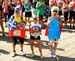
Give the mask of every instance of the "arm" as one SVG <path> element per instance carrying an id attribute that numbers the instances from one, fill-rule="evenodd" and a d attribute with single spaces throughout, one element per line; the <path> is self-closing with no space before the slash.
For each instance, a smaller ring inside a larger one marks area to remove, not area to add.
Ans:
<path id="1" fill-rule="evenodd" d="M 50 16 L 48 19 L 48 22 L 45 24 L 49 25 L 51 23 L 52 19 Z"/>
<path id="2" fill-rule="evenodd" d="M 22 16 L 21 19 L 23 24 L 25 25 L 26 23 L 26 17 Z"/>
<path id="3" fill-rule="evenodd" d="M 37 1 L 36 7 L 37 9 L 41 7 L 42 6 L 39 1 L 38 3 Z"/>
<path id="4" fill-rule="evenodd" d="M 2 8 L 5 8 L 5 3 L 3 1 Z"/>

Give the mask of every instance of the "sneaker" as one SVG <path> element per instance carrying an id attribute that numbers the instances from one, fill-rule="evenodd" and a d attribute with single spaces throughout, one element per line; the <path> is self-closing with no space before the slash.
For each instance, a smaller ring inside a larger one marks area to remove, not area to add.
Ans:
<path id="1" fill-rule="evenodd" d="M 2 35 L 3 36 L 5 36 L 4 32 Z"/>
<path id="2" fill-rule="evenodd" d="M 41 59 L 43 59 L 43 56 L 41 56 Z"/>
<path id="3" fill-rule="evenodd" d="M 51 57 L 53 57 L 53 52 L 51 52 Z"/>
<path id="4" fill-rule="evenodd" d="M 57 57 L 55 53 L 53 56 L 53 58 L 56 58 Z"/>
<path id="5" fill-rule="evenodd" d="M 30 24 L 30 22 L 27 22 L 28 27 Z"/>
<path id="6" fill-rule="evenodd" d="M 34 57 L 34 54 L 31 54 L 31 57 Z"/>
<path id="7" fill-rule="evenodd" d="M 20 51 L 20 55 L 25 55 L 24 52 L 25 51 Z"/>
<path id="8" fill-rule="evenodd" d="M 56 55 L 55 51 L 51 51 L 51 56 L 55 58 L 56 56 Z"/>
<path id="9" fill-rule="evenodd" d="M 12 52 L 11 55 L 13 57 L 15 57 L 16 56 L 16 52 Z"/>

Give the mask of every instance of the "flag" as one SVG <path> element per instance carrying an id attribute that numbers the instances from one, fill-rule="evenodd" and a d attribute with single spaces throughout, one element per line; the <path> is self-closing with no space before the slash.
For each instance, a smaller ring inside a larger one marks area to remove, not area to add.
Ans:
<path id="1" fill-rule="evenodd" d="M 49 26 L 47 25 L 46 24 L 45 32 L 45 36 L 48 36 L 48 30 Z"/>
<path id="2" fill-rule="evenodd" d="M 15 27 L 16 27 L 17 23 L 13 18 L 10 18 L 8 22 L 8 29 L 9 29 L 13 31 L 14 31 Z"/>

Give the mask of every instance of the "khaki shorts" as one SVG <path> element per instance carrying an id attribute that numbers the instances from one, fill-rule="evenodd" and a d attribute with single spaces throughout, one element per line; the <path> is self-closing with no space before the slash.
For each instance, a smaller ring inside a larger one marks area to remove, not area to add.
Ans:
<path id="1" fill-rule="evenodd" d="M 58 43 L 58 39 L 54 39 L 56 40 L 49 40 L 49 44 L 47 45 L 52 45 L 54 43 Z"/>

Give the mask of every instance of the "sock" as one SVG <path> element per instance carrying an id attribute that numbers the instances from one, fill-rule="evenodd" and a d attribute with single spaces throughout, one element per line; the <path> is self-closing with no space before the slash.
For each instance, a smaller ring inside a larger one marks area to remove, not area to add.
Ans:
<path id="1" fill-rule="evenodd" d="M 23 51 L 22 49 L 21 51 Z"/>
<path id="2" fill-rule="evenodd" d="M 56 51 L 54 50 L 53 49 L 53 54 L 56 55 Z"/>
<path id="3" fill-rule="evenodd" d="M 16 52 L 14 49 L 13 52 Z"/>

